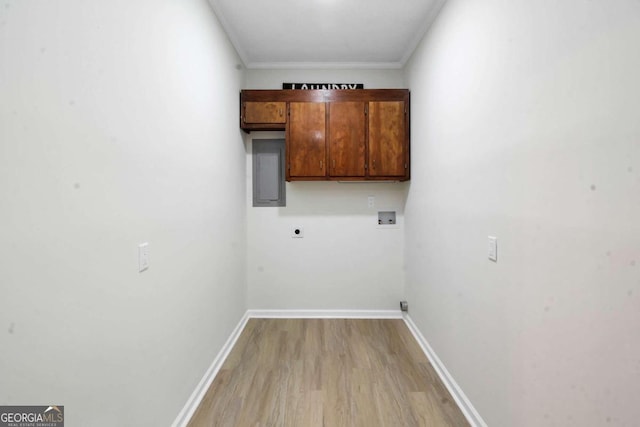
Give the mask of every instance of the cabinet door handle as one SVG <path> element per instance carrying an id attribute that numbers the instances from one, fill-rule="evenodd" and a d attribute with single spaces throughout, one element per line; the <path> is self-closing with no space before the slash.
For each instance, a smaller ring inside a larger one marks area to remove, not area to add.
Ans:
<path id="1" fill-rule="evenodd" d="M 332 166 L 334 170 L 336 167 L 336 161 L 334 158 L 332 161 Z"/>
<path id="2" fill-rule="evenodd" d="M 372 164 L 374 171 L 376 168 L 376 161 L 377 160 L 373 159 L 373 166 Z"/>
<path id="3" fill-rule="evenodd" d="M 283 115 L 283 111 L 281 107 L 279 110 L 279 114 L 281 118 Z"/>
<path id="4" fill-rule="evenodd" d="M 323 169 L 323 162 L 324 161 L 320 160 L 320 169 Z"/>

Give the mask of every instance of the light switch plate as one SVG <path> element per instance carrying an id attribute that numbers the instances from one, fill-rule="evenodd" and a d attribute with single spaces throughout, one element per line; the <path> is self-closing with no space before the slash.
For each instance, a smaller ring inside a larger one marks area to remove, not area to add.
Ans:
<path id="1" fill-rule="evenodd" d="M 139 244 L 138 247 L 139 272 L 143 272 L 149 268 L 149 247 L 148 242 L 144 242 L 146 243 Z"/>
<path id="2" fill-rule="evenodd" d="M 497 238 L 493 236 L 488 236 L 488 256 L 489 260 L 491 260 L 495 262 L 497 262 Z"/>

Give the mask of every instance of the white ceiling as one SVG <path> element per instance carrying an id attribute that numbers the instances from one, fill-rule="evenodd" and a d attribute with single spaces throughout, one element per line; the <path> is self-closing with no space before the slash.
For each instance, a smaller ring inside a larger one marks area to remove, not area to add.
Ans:
<path id="1" fill-rule="evenodd" d="M 401 68 L 409 58 L 446 0 L 209 0 L 220 21 L 247 68 Z"/>

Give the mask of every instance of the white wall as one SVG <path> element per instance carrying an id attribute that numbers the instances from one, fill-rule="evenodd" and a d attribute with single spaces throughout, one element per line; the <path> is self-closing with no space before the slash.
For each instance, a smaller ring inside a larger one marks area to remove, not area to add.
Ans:
<path id="1" fill-rule="evenodd" d="M 286 184 L 287 207 L 278 208 L 248 208 L 248 306 L 253 309 L 354 309 L 381 310 L 396 309 L 403 293 L 403 251 L 404 247 L 403 218 L 406 183 L 372 183 L 292 182 Z M 247 70 L 247 88 L 264 89 L 279 89 L 283 82 L 315 82 L 364 83 L 365 88 L 403 88 L 403 73 L 398 70 Z M 245 138 L 247 149 L 247 204 L 251 207 L 251 139 L 284 138 L 284 132 L 253 132 Z M 393 210 L 397 212 L 398 226 L 391 229 L 380 229 L 377 224 L 377 210 Z M 305 237 L 297 240 L 291 237 L 291 228 L 303 225 Z M 369 195 L 375 196 L 375 208 L 369 208 L 367 201 Z"/>
<path id="2" fill-rule="evenodd" d="M 412 178 L 406 205 L 406 291 L 412 317 L 489 426 L 637 425 L 640 415 L 640 343 L 637 338 L 640 321 L 640 155 L 640 49 L 640 2 L 629 0 L 595 2 L 578 0 L 550 1 L 449 1 L 406 69 L 406 81 L 412 92 Z M 487 235 L 498 236 L 498 263 L 487 260 Z"/>
<path id="3" fill-rule="evenodd" d="M 113 2 L 6 0 L 0 9 L 0 295 L 0 404 L 64 404 L 69 426 L 129 425 L 167 425 L 172 422 L 246 309 L 246 269 L 245 154 L 237 117 L 238 93 L 243 83 L 236 55 L 205 0 Z M 151 268 L 142 274 L 137 272 L 137 244 L 146 241 L 150 244 Z"/>

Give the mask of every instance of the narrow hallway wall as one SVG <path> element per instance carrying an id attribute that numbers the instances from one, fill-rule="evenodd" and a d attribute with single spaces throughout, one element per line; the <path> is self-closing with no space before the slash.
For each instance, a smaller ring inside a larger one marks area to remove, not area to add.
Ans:
<path id="1" fill-rule="evenodd" d="M 407 82 L 412 92 L 412 178 L 406 208 L 406 293 L 412 318 L 486 422 L 492 426 L 632 426 L 640 417 L 640 344 L 637 331 L 640 320 L 640 103 L 640 3 L 636 1 L 467 1 L 449 0 L 405 70 Z M 488 239 L 489 235 L 498 237 L 498 263 L 488 261 Z"/>
<path id="2" fill-rule="evenodd" d="M 0 8 L 0 297 L 0 405 L 64 405 L 69 426 L 123 426 L 168 425 L 173 421 L 246 309 L 245 152 L 237 122 L 238 93 L 244 81 L 238 58 L 205 0 L 112 2 L 8 0 Z M 149 242 L 150 269 L 138 273 L 137 246 Z"/>

